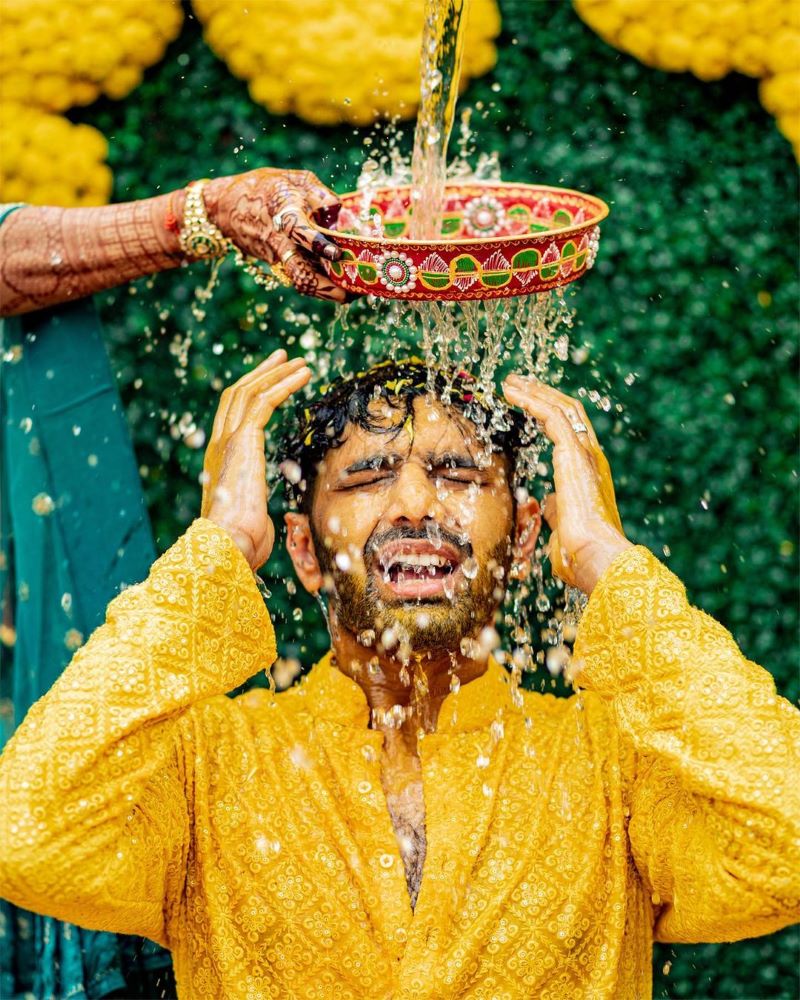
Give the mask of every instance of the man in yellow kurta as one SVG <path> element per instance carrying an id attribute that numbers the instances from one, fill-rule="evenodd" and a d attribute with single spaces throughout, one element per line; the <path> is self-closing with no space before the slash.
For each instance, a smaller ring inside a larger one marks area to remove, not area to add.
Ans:
<path id="1" fill-rule="evenodd" d="M 387 366 L 335 387 L 311 407 L 286 473 L 302 500 L 287 520 L 289 551 L 302 584 L 328 596 L 333 651 L 298 685 L 281 695 L 258 689 L 232 700 L 224 696 L 276 659 L 274 632 L 252 573 L 271 553 L 275 533 L 267 512 L 263 431 L 273 410 L 311 377 L 305 365 L 278 352 L 223 394 L 206 458 L 203 515 L 153 567 L 149 578 L 112 601 L 106 619 L 48 694 L 33 707 L 0 760 L 0 893 L 12 902 L 92 928 L 144 935 L 172 949 L 181 999 L 279 997 L 402 1000 L 647 997 L 651 992 L 651 941 L 726 941 L 775 931 L 800 917 L 799 713 L 777 695 L 770 674 L 745 659 L 725 629 L 688 604 L 680 581 L 622 533 L 607 463 L 581 404 L 533 380 L 512 376 L 503 386 L 508 401 L 534 418 L 553 442 L 555 486 L 543 513 L 552 530 L 549 553 L 556 574 L 590 594 L 570 665 L 578 690 L 570 699 L 517 691 L 492 655 L 494 616 L 508 578 L 528 573 L 541 518 L 537 501 L 513 489 L 514 419 L 481 426 L 482 405 L 456 377 L 445 407 L 415 364 Z"/>

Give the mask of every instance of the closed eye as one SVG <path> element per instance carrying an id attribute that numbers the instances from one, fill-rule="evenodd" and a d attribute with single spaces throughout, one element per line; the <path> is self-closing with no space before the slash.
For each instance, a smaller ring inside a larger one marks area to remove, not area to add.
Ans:
<path id="1" fill-rule="evenodd" d="M 387 482 L 392 478 L 390 473 L 373 472 L 366 475 L 351 478 L 339 485 L 337 490 L 344 491 L 353 491 L 359 489 L 364 489 Z"/>
<path id="2" fill-rule="evenodd" d="M 469 485 L 473 483 L 480 485 L 485 485 L 486 479 L 478 469 L 452 469 L 445 472 L 438 471 L 435 476 L 436 480 L 459 485 Z"/>

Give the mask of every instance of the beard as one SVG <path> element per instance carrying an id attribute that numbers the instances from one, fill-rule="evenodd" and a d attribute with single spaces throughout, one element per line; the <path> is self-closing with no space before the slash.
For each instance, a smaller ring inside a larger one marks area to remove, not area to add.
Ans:
<path id="1" fill-rule="evenodd" d="M 497 594 L 498 588 L 502 591 L 512 559 L 510 538 L 503 538 L 493 548 L 473 580 L 462 574 L 461 585 L 451 599 L 445 596 L 418 600 L 386 600 L 379 595 L 374 570 L 377 549 L 388 540 L 427 538 L 426 532 L 413 529 L 395 529 L 368 540 L 364 554 L 365 574 L 342 571 L 336 564 L 332 553 L 314 533 L 315 548 L 322 570 L 334 583 L 330 601 L 338 623 L 357 636 L 366 631 L 373 631 L 379 639 L 385 628 L 394 630 L 401 644 L 411 652 L 459 652 L 462 639 L 473 636 L 492 621 L 501 599 Z M 472 553 L 471 545 L 466 547 L 451 533 L 441 528 L 441 537 L 466 557 Z M 503 575 L 498 581 L 496 567 L 502 567 Z"/>

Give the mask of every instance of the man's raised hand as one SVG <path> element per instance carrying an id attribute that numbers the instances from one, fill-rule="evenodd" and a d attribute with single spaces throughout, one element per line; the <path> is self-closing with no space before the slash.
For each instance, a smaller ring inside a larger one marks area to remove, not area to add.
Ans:
<path id="1" fill-rule="evenodd" d="M 268 510 L 264 430 L 276 408 L 309 381 L 311 372 L 302 358 L 289 361 L 285 350 L 278 350 L 222 393 L 205 456 L 203 478 L 202 516 L 216 523 L 230 534 L 254 571 L 268 559 L 273 547 L 275 534 Z"/>
<path id="2" fill-rule="evenodd" d="M 555 574 L 567 583 L 590 594 L 601 575 L 618 554 L 632 545 L 624 535 L 616 503 L 610 468 L 586 413 L 581 403 L 533 378 L 514 374 L 505 380 L 503 388 L 507 400 L 535 418 L 548 438 L 552 441 L 555 491 L 546 498 L 544 516 L 552 530 L 548 553 Z"/>

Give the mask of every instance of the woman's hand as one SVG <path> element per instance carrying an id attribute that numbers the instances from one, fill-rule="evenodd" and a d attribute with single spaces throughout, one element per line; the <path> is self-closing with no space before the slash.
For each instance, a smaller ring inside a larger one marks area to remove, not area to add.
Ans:
<path id="1" fill-rule="evenodd" d="M 278 350 L 222 393 L 204 462 L 201 515 L 228 531 L 254 571 L 268 559 L 273 547 L 275 534 L 268 510 L 264 430 L 276 408 L 308 382 L 311 372 L 301 357 L 288 362 L 285 350 Z"/>
<path id="2" fill-rule="evenodd" d="M 624 535 L 616 503 L 610 467 L 581 403 L 533 378 L 514 374 L 505 380 L 503 388 L 507 400 L 535 418 L 553 444 L 554 492 L 545 499 L 544 516 L 552 530 L 548 553 L 555 574 L 565 581 L 589 594 L 604 571 L 618 554 L 632 545 Z"/>
<path id="3" fill-rule="evenodd" d="M 295 286 L 302 293 L 338 302 L 347 301 L 347 292 L 332 283 L 321 267 L 319 257 L 338 260 L 342 251 L 315 228 L 310 219 L 311 212 L 325 210 L 324 221 L 332 225 L 340 209 L 337 196 L 309 171 L 261 168 L 237 176 L 214 179 L 206 184 L 203 194 L 209 219 L 247 255 L 282 265 Z"/>

